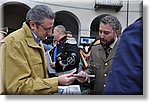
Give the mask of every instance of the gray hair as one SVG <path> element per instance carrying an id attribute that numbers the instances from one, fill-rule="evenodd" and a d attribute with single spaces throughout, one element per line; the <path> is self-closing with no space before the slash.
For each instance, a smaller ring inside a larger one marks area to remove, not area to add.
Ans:
<path id="1" fill-rule="evenodd" d="M 61 35 L 66 35 L 65 31 L 66 33 L 66 28 L 62 25 L 58 25 L 54 28 L 58 31 L 61 32 Z"/>
<path id="2" fill-rule="evenodd" d="M 26 16 L 26 21 L 28 24 L 30 20 L 35 21 L 33 22 L 41 23 L 39 24 L 43 23 L 43 20 L 44 18 L 53 19 L 55 18 L 55 14 L 48 6 L 42 5 L 36 5 L 35 7 L 31 8 L 28 12 Z"/>
<path id="3" fill-rule="evenodd" d="M 112 16 L 107 16 L 103 17 L 100 21 L 100 23 L 106 24 L 110 24 L 115 32 L 116 31 L 118 30 L 118 36 L 120 34 L 122 30 L 122 26 L 118 19 L 116 18 L 118 17 Z"/>

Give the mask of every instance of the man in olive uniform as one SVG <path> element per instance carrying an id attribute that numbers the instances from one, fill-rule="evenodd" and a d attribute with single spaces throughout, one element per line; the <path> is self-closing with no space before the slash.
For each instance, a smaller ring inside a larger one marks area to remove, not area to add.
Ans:
<path id="1" fill-rule="evenodd" d="M 78 49 L 77 43 L 75 39 L 76 38 L 71 37 L 67 37 L 66 30 L 64 26 L 63 25 L 59 25 L 55 27 L 53 31 L 54 39 L 56 42 L 57 40 L 57 45 L 50 51 L 50 55 L 52 60 L 51 65 L 51 67 L 55 69 L 56 70 L 56 74 L 54 75 L 58 76 L 64 74 L 73 72 L 77 72 L 78 70 L 78 66 L 80 61 L 80 57 Z"/>
<path id="2" fill-rule="evenodd" d="M 122 27 L 119 21 L 116 17 L 112 16 L 105 16 L 100 20 L 99 31 L 100 44 L 94 45 L 91 50 L 90 56 L 90 60 L 89 61 L 87 70 L 85 70 L 85 72 L 82 71 L 78 73 L 80 74 L 84 77 L 86 77 L 86 78 L 80 78 L 76 79 L 81 82 L 83 82 L 87 80 L 86 73 L 89 74 L 94 74 L 95 76 L 94 87 L 94 91 L 93 89 L 94 94 L 102 94 L 104 87 L 106 87 L 105 82 L 106 81 L 108 77 L 107 76 L 110 70 L 112 63 L 114 55 L 117 45 L 119 41 L 119 39 L 118 37 L 121 32 Z"/>

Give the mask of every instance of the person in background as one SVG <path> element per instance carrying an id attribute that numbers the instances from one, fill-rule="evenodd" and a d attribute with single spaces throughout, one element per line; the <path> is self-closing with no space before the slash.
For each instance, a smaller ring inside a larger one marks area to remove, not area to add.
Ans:
<path id="1" fill-rule="evenodd" d="M 51 35 L 47 37 L 48 38 L 43 41 L 43 46 L 44 48 L 47 61 L 48 70 L 48 74 L 51 73 L 52 75 L 55 74 L 55 69 L 52 68 L 50 64 L 51 60 L 49 53 L 53 48 L 53 40 L 54 36 Z"/>
<path id="2" fill-rule="evenodd" d="M 45 52 L 46 52 L 52 49 L 53 47 L 53 36 L 51 35 L 46 37 L 48 38 L 43 41 L 41 42 L 43 42 L 43 46 L 45 50 Z"/>
<path id="3" fill-rule="evenodd" d="M 119 41 L 119 38 L 118 38 L 122 28 L 120 23 L 118 19 L 116 17 L 112 16 L 106 16 L 102 18 L 101 18 L 99 26 L 99 35 L 100 43 L 93 46 L 91 50 L 90 56 L 90 60 L 88 62 L 88 66 L 86 70 L 85 71 L 81 71 L 77 74 L 79 74 L 84 78 L 78 78 L 76 79 L 80 82 L 85 82 L 88 78 L 87 79 L 87 74 L 94 74 L 95 76 L 94 81 L 92 81 L 90 86 L 94 86 L 93 87 L 93 88 L 91 87 L 91 94 L 94 94 L 101 95 L 103 92 L 104 87 L 106 87 L 105 82 L 108 77 L 108 74 L 111 68 L 112 63 L 114 56 L 114 52 L 115 54 L 116 47 Z"/>
<path id="4" fill-rule="evenodd" d="M 66 31 L 65 27 L 62 25 L 56 25 L 58 26 L 54 27 L 53 33 L 54 37 L 54 40 L 58 41 L 57 42 L 56 48 L 55 46 L 54 49 L 50 51 L 50 55 L 52 60 L 51 65 L 56 71 L 56 74 L 54 75 L 58 76 L 62 74 L 74 72 L 75 73 L 77 73 L 79 65 L 80 59 L 80 57 L 77 44 L 76 40 L 71 37 L 68 37 Z"/>
<path id="5" fill-rule="evenodd" d="M 59 39 L 62 39 L 58 37 L 64 37 L 65 35 L 65 33 L 64 33 L 66 30 L 64 26 L 63 25 L 59 25 L 55 27 L 54 26 L 53 33 L 53 37 L 54 37 L 53 41 L 54 45 L 53 43 L 54 47 L 51 51 L 48 52 L 47 56 L 49 56 L 49 62 L 48 63 L 50 68 L 48 69 L 49 73 L 49 77 L 53 77 L 57 76 L 56 73 L 56 67 L 57 53 L 57 44 L 59 43 Z"/>
<path id="6" fill-rule="evenodd" d="M 8 27 L 2 27 L 4 28 L 0 28 L 0 41 L 6 37 L 8 32 Z"/>
<path id="7" fill-rule="evenodd" d="M 67 38 L 72 38 L 73 36 L 71 31 L 65 31 Z"/>
<path id="8" fill-rule="evenodd" d="M 132 24 L 127 27 L 123 32 L 118 46 L 116 52 L 113 62 L 111 70 L 107 81 L 106 82 L 106 86 L 103 94 L 114 95 L 142 95 L 143 93 L 143 20 L 144 19 L 140 18 L 137 20 Z"/>
<path id="9" fill-rule="evenodd" d="M 4 88 L 4 94 L 52 94 L 57 92 L 58 90 L 58 85 L 68 85 L 72 83 L 76 78 L 72 77 L 73 73 L 61 75 L 57 77 L 49 78 L 48 77 L 46 60 L 45 53 L 42 43 L 42 42 L 47 36 L 52 34 L 53 24 L 54 24 L 55 14 L 48 6 L 42 5 L 37 5 L 35 6 L 29 10 L 26 16 L 26 22 L 23 23 L 22 28 L 10 34 L 2 41 L 1 50 L 2 67 L 4 71 L 3 70 L 4 77 L 3 75 L 4 84 L 3 82 Z"/>

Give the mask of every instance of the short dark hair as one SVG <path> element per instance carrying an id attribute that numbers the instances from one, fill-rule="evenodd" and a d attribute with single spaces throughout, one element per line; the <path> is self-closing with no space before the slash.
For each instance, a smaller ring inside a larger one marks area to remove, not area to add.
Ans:
<path id="1" fill-rule="evenodd" d="M 121 23 L 120 22 L 117 17 L 109 15 L 110 16 L 107 16 L 103 17 L 100 21 L 100 23 L 106 24 L 110 24 L 115 32 L 116 31 L 118 30 L 118 32 L 119 30 L 118 35 L 121 33 L 122 27 Z"/>

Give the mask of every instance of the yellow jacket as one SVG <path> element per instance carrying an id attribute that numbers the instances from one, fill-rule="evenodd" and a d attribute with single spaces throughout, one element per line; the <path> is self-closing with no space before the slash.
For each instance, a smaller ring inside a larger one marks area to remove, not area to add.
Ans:
<path id="1" fill-rule="evenodd" d="M 2 41 L 2 46 L 1 46 L 3 54 L 3 66 L 4 82 L 4 86 L 5 94 L 48 94 L 52 93 L 57 92 L 58 86 L 58 80 L 55 76 L 55 78 L 48 78 L 47 71 L 47 64 L 44 51 L 43 46 L 40 47 L 34 40 L 34 39 L 30 30 L 26 23 L 23 23 L 23 24 L 22 28 L 14 32 L 5 38 L 3 42 Z"/>

